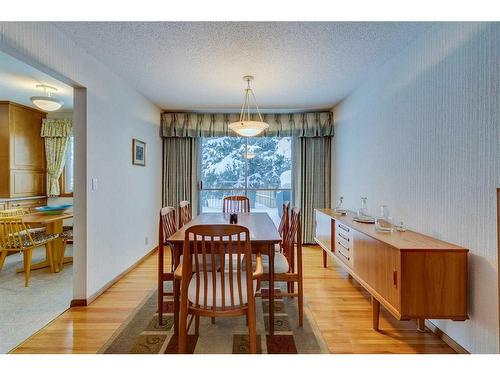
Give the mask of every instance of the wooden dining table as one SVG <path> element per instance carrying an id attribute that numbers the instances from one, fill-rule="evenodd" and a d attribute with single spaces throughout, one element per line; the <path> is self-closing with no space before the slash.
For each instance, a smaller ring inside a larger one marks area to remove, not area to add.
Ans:
<path id="1" fill-rule="evenodd" d="M 73 218 L 73 211 L 68 211 L 57 215 L 50 215 L 42 213 L 34 213 L 22 216 L 22 219 L 25 224 L 29 226 L 39 226 L 43 225 L 45 228 L 47 233 L 52 234 L 61 234 L 63 231 L 63 220 Z M 61 271 L 59 264 L 66 263 L 72 262 L 73 258 L 71 257 L 65 257 L 62 263 L 61 262 L 61 257 L 63 257 L 63 241 L 60 237 L 54 240 L 45 245 L 46 249 L 46 255 L 44 260 L 31 266 L 31 270 L 34 270 L 49 267 L 51 266 L 49 260 L 49 252 L 51 250 L 54 258 L 53 261 L 54 268 L 50 270 L 57 273 Z M 24 272 L 24 268 L 20 268 L 15 271 L 18 272 Z"/>
<path id="2" fill-rule="evenodd" d="M 253 253 L 260 253 L 269 255 L 269 333 L 274 335 L 274 261 L 275 245 L 280 243 L 281 239 L 280 235 L 273 221 L 267 213 L 238 213 L 238 224 L 248 228 L 250 235 L 250 240 Z M 178 230 L 170 237 L 165 240 L 170 246 L 174 255 L 174 267 L 178 266 L 183 249 L 186 228 L 196 225 L 225 224 L 229 224 L 229 213 L 202 213 Z M 180 291 L 180 281 L 174 278 L 174 331 L 178 334 L 179 315 L 180 301 L 179 303 Z"/>

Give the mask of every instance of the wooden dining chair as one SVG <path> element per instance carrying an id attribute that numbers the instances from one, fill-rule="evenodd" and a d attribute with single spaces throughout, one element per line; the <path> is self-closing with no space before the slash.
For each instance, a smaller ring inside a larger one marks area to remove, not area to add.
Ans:
<path id="1" fill-rule="evenodd" d="M 303 281 L 302 258 L 302 242 L 301 215 L 300 208 L 293 208 L 291 214 L 290 223 L 288 229 L 284 235 L 280 248 L 275 252 L 274 261 L 274 282 L 287 282 L 287 293 L 280 292 L 276 294 L 277 296 L 298 297 L 299 326 L 303 326 Z M 269 280 L 269 259 L 267 255 L 262 255 L 263 270 L 264 274 L 262 280 Z M 296 294 L 293 287 L 296 282 L 298 287 L 298 291 Z"/>
<path id="2" fill-rule="evenodd" d="M 59 269 L 62 270 L 64 262 L 66 249 L 67 249 L 67 246 L 70 242 L 72 245 L 73 241 L 73 226 L 63 226 L 63 230 L 61 234 L 60 233 L 60 237 L 63 241 L 62 253 L 59 262 Z"/>
<path id="3" fill-rule="evenodd" d="M 246 315 L 248 328 L 250 353 L 256 353 L 257 349 L 256 334 L 256 322 L 255 293 L 257 280 L 262 276 L 262 260 L 260 254 L 256 254 L 255 270 L 252 269 L 250 237 L 248 228 L 238 225 L 199 225 L 193 226 L 186 230 L 185 235 L 183 253 L 183 263 L 175 270 L 175 277 L 181 280 L 180 314 L 179 323 L 179 353 L 184 353 L 186 349 L 187 333 L 187 320 L 189 313 L 195 317 L 195 333 L 199 335 L 199 322 L 200 316 L 209 317 L 231 317 Z M 230 262 L 225 272 L 225 254 L 228 254 L 230 259 L 234 256 L 239 262 Z M 222 263 L 218 273 L 214 259 L 217 254 L 220 258 Z M 211 268 L 207 263 L 207 259 L 211 259 Z M 246 264 L 245 270 L 243 266 L 244 259 Z"/>
<path id="4" fill-rule="evenodd" d="M 163 323 L 163 298 L 167 295 L 172 295 L 172 292 L 164 293 L 164 281 L 174 281 L 174 273 L 175 255 L 172 248 L 170 248 L 171 258 L 171 264 L 169 272 L 165 272 L 164 267 L 164 254 L 165 246 L 169 244 L 165 241 L 176 232 L 175 213 L 175 208 L 169 206 L 161 208 L 159 218 L 159 243 L 158 270 L 158 321 L 161 326 Z"/>
<path id="5" fill-rule="evenodd" d="M 49 234 L 44 231 L 30 231 L 26 224 L 22 221 L 22 217 L 0 217 L 0 271 L 2 268 L 6 257 L 9 252 L 15 252 L 22 251 L 25 275 L 25 287 L 29 286 L 30 275 L 32 254 L 32 250 L 36 247 L 44 245 L 58 238 L 59 234 Z M 47 252 L 51 269 L 54 269 L 52 250 Z"/>
<path id="6" fill-rule="evenodd" d="M 179 205 L 179 217 L 178 224 L 179 228 L 180 228 L 192 220 L 192 215 L 191 206 L 189 201 L 181 201 Z"/>
<path id="7" fill-rule="evenodd" d="M 245 196 L 227 196 L 223 198 L 223 213 L 230 213 L 237 212 L 246 213 L 250 212 L 250 205 L 249 198 Z"/>

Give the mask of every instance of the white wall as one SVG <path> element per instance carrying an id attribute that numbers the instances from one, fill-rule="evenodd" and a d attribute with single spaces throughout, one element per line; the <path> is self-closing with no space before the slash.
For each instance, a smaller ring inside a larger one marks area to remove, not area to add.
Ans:
<path id="1" fill-rule="evenodd" d="M 499 347 L 497 276 L 498 272 L 496 230 L 496 187 L 500 187 L 499 160 L 498 156 L 500 117 L 500 24 L 446 23 L 435 27 L 383 65 L 360 87 L 333 109 L 336 115 L 335 151 L 333 156 L 335 196 L 344 195 L 347 207 L 359 208 L 360 196 L 367 196 L 371 212 L 376 213 L 379 204 L 387 204 L 395 218 L 404 221 L 409 228 L 469 248 L 469 320 L 465 322 L 433 321 L 444 331 L 469 351 L 475 353 L 498 353 Z"/>
<path id="2" fill-rule="evenodd" d="M 33 63 L 69 79 L 86 88 L 86 92 L 79 89 L 79 95 L 75 95 L 75 123 L 79 128 L 75 130 L 76 153 L 75 168 L 77 186 L 75 190 L 75 253 L 79 251 L 77 247 L 87 245 L 87 253 L 74 255 L 85 268 L 75 279 L 75 283 L 85 282 L 83 286 L 75 288 L 74 298 L 84 298 L 89 297 L 156 246 L 158 209 L 161 204 L 161 143 L 158 134 L 160 110 L 132 88 L 112 71 L 79 47 L 52 24 L 46 23 L 0 23 L 0 48 L 18 53 Z M 147 167 L 131 166 L 131 142 L 134 137 L 147 142 Z M 90 180 L 93 176 L 98 179 L 98 191 L 90 190 Z M 78 103 L 86 102 L 86 113 L 78 113 Z M 145 244 L 145 236 L 149 237 L 149 243 Z"/>

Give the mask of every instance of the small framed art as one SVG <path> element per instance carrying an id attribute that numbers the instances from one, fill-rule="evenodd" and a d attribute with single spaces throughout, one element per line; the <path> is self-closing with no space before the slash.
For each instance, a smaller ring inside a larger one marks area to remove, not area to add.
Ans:
<path id="1" fill-rule="evenodd" d="M 146 143 L 137 139 L 133 139 L 132 142 L 132 164 L 135 165 L 142 166 L 146 166 Z"/>

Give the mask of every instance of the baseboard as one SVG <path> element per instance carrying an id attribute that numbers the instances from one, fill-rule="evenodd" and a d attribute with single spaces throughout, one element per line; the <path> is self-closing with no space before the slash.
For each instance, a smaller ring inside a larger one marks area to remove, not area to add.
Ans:
<path id="1" fill-rule="evenodd" d="M 70 307 L 76 307 L 87 306 L 91 304 L 91 303 L 108 289 L 140 264 L 153 253 L 159 248 L 155 247 L 133 264 L 106 284 L 96 292 L 92 295 L 86 299 L 73 299 L 70 304 Z"/>
<path id="2" fill-rule="evenodd" d="M 72 307 L 76 307 L 87 306 L 87 300 L 85 299 L 72 299 L 70 304 L 70 308 Z"/>
<path id="3" fill-rule="evenodd" d="M 461 354 L 470 354 L 468 351 L 444 332 L 430 321 L 426 319 L 425 324 L 426 327 L 440 338 L 454 350 L 458 353 Z"/>

